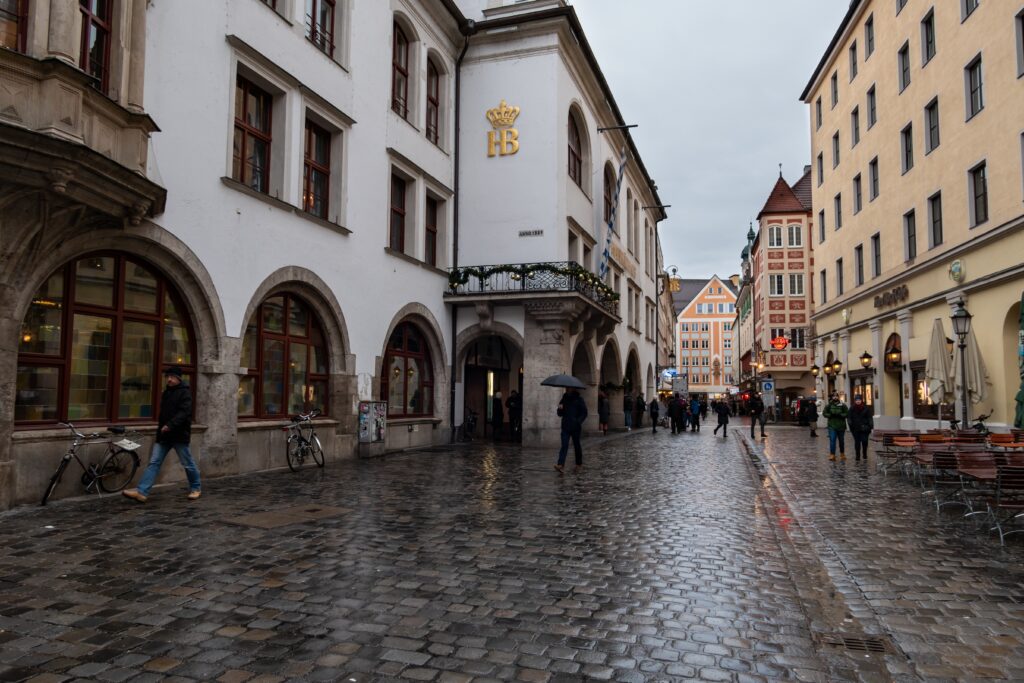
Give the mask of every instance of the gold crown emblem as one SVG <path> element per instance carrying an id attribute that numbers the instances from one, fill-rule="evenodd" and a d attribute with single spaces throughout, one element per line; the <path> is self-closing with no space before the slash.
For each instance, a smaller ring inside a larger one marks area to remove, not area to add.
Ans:
<path id="1" fill-rule="evenodd" d="M 486 112 L 486 116 L 494 128 L 512 127 L 520 112 L 520 107 L 517 106 L 511 107 L 502 99 L 498 107 L 491 109 Z"/>

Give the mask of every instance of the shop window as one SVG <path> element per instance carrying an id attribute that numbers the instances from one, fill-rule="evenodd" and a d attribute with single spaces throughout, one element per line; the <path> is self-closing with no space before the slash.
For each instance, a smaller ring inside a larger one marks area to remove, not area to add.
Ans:
<path id="1" fill-rule="evenodd" d="M 326 414 L 328 410 L 328 359 L 324 334 L 315 314 L 304 301 L 291 295 L 280 294 L 268 298 L 259 306 L 248 322 L 242 344 L 241 366 L 247 368 L 247 374 L 240 379 L 237 401 L 238 415 L 242 417 L 282 417 L 310 411 L 315 408 Z"/>
<path id="2" fill-rule="evenodd" d="M 157 415 L 163 369 L 176 365 L 182 368 L 187 385 L 195 372 L 195 347 L 187 314 L 171 284 L 154 269 L 134 257 L 117 254 L 98 254 L 71 262 L 50 276 L 36 292 L 22 323 L 19 345 L 15 410 L 15 421 L 20 424 L 41 424 L 69 421 L 74 422 L 153 421 Z"/>
<path id="3" fill-rule="evenodd" d="M 932 402 L 928 392 L 928 385 L 926 374 L 925 361 L 916 361 L 910 363 L 913 385 L 913 412 L 915 418 L 926 419 L 938 419 L 938 405 Z"/>
<path id="4" fill-rule="evenodd" d="M 0 47 L 25 53 L 26 49 L 28 6 L 28 0 L 0 0 Z"/>
<path id="5" fill-rule="evenodd" d="M 272 96 L 248 80 L 239 76 L 236 81 L 232 178 L 256 191 L 264 193 L 269 192 L 270 159 L 272 140 L 271 124 Z"/>
<path id="6" fill-rule="evenodd" d="M 428 345 L 425 337 L 417 327 L 410 323 L 403 323 L 396 327 L 389 340 L 382 371 L 381 386 L 382 400 L 388 401 L 388 412 L 391 417 L 405 417 L 428 416 L 433 414 L 433 374 Z"/>

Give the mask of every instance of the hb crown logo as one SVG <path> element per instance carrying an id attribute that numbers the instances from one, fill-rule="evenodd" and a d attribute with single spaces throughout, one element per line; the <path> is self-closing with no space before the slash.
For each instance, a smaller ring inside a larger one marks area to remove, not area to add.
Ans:
<path id="1" fill-rule="evenodd" d="M 486 112 L 486 116 L 494 129 L 488 132 L 488 157 L 514 155 L 519 149 L 518 130 L 512 127 L 520 112 L 520 107 L 508 105 L 505 100 L 501 100 L 499 106 Z"/>

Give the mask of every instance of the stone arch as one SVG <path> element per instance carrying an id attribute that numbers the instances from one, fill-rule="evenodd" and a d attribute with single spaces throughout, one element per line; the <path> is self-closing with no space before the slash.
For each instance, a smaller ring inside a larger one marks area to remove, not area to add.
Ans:
<path id="1" fill-rule="evenodd" d="M 586 340 L 581 340 L 577 344 L 572 357 L 571 369 L 572 374 L 585 383 L 589 385 L 595 385 L 597 381 L 595 369 L 596 367 L 593 350 Z M 585 376 L 576 375 L 578 368 Z"/>
<path id="2" fill-rule="evenodd" d="M 1024 428 L 1024 424 L 1014 426 L 1014 420 L 1016 413 L 1016 395 L 1021 385 L 1021 374 L 1024 370 L 1020 365 L 1024 360 L 1018 357 L 1018 336 L 1020 329 L 1021 301 L 1017 300 L 1008 308 L 1004 319 L 1002 336 L 1003 346 L 1003 359 L 1002 366 L 1008 370 L 1004 374 L 1005 388 L 1001 403 L 1006 413 L 1006 424 L 1011 427 Z M 1019 373 L 1011 372 L 1015 368 Z"/>
<path id="3" fill-rule="evenodd" d="M 614 337 L 610 337 L 604 346 L 601 358 L 601 365 L 599 371 L 600 383 L 618 385 L 622 382 L 623 372 L 621 361 L 621 357 L 617 342 Z"/>
<path id="4" fill-rule="evenodd" d="M 631 342 L 628 348 L 627 354 L 627 358 L 624 370 L 624 378 L 628 378 L 629 382 L 622 382 L 629 385 L 628 389 L 635 393 L 643 389 L 641 383 L 642 379 L 640 370 L 639 353 L 635 342 Z"/>
<path id="5" fill-rule="evenodd" d="M 511 326 L 497 321 L 492 321 L 489 328 L 485 329 L 479 324 L 471 325 L 458 333 L 456 341 L 456 355 L 455 370 L 453 381 L 458 382 L 463 380 L 463 366 L 466 354 L 470 345 L 479 339 L 491 335 L 495 335 L 515 345 L 521 350 L 525 349 L 525 343 L 521 334 Z"/>
<path id="6" fill-rule="evenodd" d="M 413 322 L 423 331 L 429 342 L 431 363 L 434 374 L 434 418 L 440 418 L 446 425 L 449 421 L 450 390 L 449 361 L 443 334 L 439 324 L 429 308 L 419 302 L 412 302 L 405 305 L 394 314 L 381 341 L 380 352 L 374 363 L 375 373 L 372 379 L 372 394 L 379 400 L 387 400 L 380 395 L 381 375 L 388 342 L 396 327 L 403 322 Z"/>
<path id="7" fill-rule="evenodd" d="M 650 399 L 655 395 L 656 391 L 655 377 L 654 370 L 651 364 L 648 363 L 646 375 L 647 377 L 645 387 L 645 395 Z"/>

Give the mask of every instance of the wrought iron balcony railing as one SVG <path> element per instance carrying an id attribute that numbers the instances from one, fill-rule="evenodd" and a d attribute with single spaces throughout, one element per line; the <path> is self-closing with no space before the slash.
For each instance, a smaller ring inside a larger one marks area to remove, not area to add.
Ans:
<path id="1" fill-rule="evenodd" d="M 456 296 L 469 296 L 485 294 L 507 294 L 576 292 L 588 298 L 607 312 L 617 317 L 619 295 L 591 272 L 574 262 L 543 262 L 538 263 L 473 266 L 449 269 L 449 294 Z"/>

